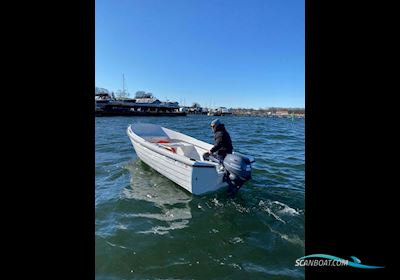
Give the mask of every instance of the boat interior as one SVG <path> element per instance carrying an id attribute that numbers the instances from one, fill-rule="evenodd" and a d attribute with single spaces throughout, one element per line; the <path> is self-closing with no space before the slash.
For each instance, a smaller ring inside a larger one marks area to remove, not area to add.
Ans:
<path id="1" fill-rule="evenodd" d="M 182 139 L 180 139 L 180 134 L 165 130 L 161 127 L 157 125 L 147 124 L 135 124 L 135 133 L 145 140 L 165 149 L 173 153 L 184 156 L 188 158 L 193 161 L 205 161 L 210 162 L 209 158 L 207 157 L 204 158 L 203 155 L 209 151 Z"/>
<path id="2" fill-rule="evenodd" d="M 179 139 L 173 139 L 166 137 L 145 137 L 145 140 L 150 141 L 148 142 L 154 143 L 163 148 L 173 153 L 184 156 L 194 161 L 205 161 L 202 155 L 208 151 L 183 140 Z"/>

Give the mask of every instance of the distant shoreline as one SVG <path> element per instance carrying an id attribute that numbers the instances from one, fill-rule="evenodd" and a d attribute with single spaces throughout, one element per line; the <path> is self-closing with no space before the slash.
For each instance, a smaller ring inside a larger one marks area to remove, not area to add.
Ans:
<path id="1" fill-rule="evenodd" d="M 282 108 L 256 109 L 241 109 L 229 108 L 229 113 L 223 114 L 225 113 L 215 113 L 210 116 L 252 116 L 275 117 L 282 117 L 293 118 L 291 117 L 304 118 L 305 116 L 305 108 Z M 204 115 L 204 112 L 192 111 L 188 110 L 188 115 Z"/>
<path id="2" fill-rule="evenodd" d="M 135 98 L 121 97 L 123 96 L 116 97 L 112 91 L 111 93 L 106 89 L 96 87 L 95 90 L 96 116 L 138 115 L 171 116 L 183 116 L 187 114 L 199 114 L 211 116 L 222 116 L 226 115 L 243 116 L 255 116 L 278 117 L 295 117 L 300 118 L 305 117 L 305 108 L 269 107 L 256 109 L 250 108 L 228 108 L 224 107 L 212 108 L 202 107 L 199 103 L 195 102 L 190 106 L 181 106 L 178 102 L 170 101 L 162 101 L 154 97 L 152 93 L 147 93 L 143 91 L 136 92 Z"/>
<path id="3" fill-rule="evenodd" d="M 198 113 L 188 113 L 187 116 L 197 116 L 216 117 L 257 117 L 276 118 L 305 118 L 305 114 L 300 114 L 280 115 L 270 114 L 272 115 L 262 114 L 255 114 L 257 113 L 249 114 L 235 114 L 235 113 L 223 115 L 210 115 Z"/>

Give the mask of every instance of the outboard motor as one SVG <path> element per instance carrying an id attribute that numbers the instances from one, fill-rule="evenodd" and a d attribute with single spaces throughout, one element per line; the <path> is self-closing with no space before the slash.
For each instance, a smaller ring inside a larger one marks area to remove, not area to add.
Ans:
<path id="1" fill-rule="evenodd" d="M 255 161 L 244 155 L 235 152 L 232 154 L 227 154 L 223 162 L 223 165 L 225 169 L 225 173 L 224 180 L 229 184 L 228 192 L 235 195 L 242 185 L 247 181 L 251 179 L 251 170 L 252 172 L 251 163 Z"/>

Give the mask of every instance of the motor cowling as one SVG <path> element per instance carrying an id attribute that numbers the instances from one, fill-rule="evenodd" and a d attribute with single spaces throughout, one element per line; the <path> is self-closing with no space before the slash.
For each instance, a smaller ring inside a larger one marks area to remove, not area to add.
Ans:
<path id="1" fill-rule="evenodd" d="M 225 169 L 225 179 L 228 183 L 231 189 L 236 191 L 247 181 L 251 179 L 251 171 L 252 171 L 250 159 L 242 155 L 234 154 L 227 154 L 223 161 L 223 165 Z"/>

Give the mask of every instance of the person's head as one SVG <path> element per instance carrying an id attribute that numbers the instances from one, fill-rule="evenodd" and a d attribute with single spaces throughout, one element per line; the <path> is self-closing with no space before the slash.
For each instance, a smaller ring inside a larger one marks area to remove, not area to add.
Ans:
<path id="1" fill-rule="evenodd" d="M 215 131 L 217 126 L 221 124 L 222 123 L 218 120 L 220 119 L 214 119 L 211 123 L 211 127 L 213 130 L 214 131 Z"/>

